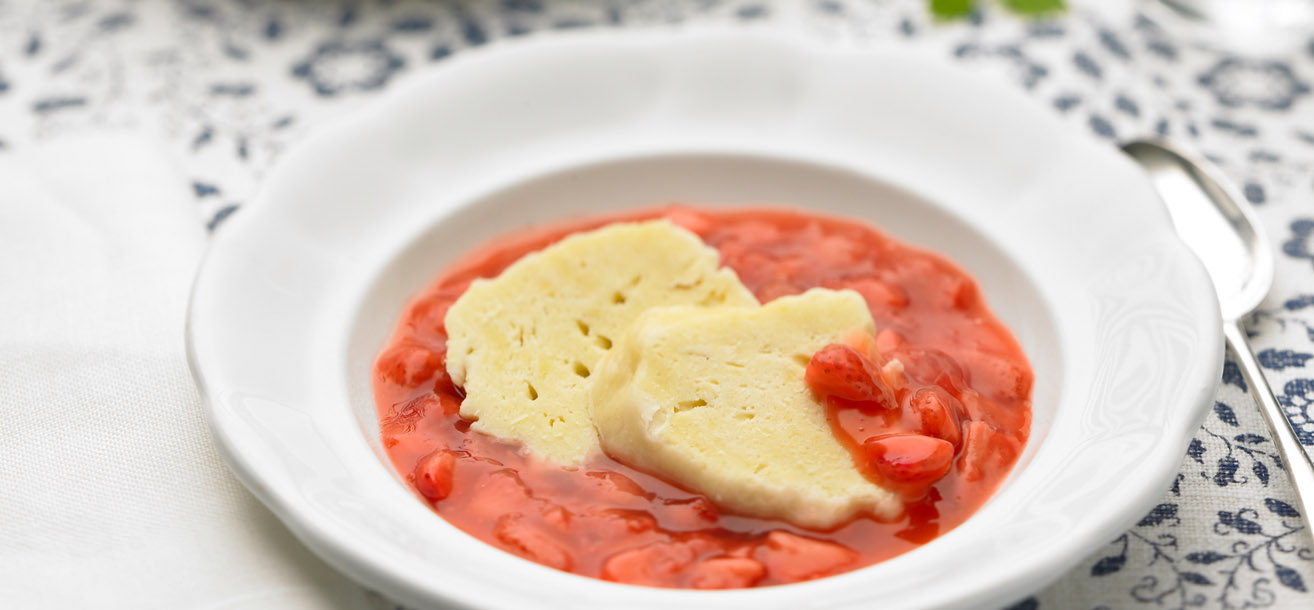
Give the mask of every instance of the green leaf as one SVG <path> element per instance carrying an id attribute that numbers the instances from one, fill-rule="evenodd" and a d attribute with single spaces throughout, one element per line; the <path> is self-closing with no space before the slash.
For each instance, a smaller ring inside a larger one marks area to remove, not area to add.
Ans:
<path id="1" fill-rule="evenodd" d="M 1021 15 L 1032 16 L 1041 16 L 1063 11 L 1066 7 L 1063 0 L 1000 0 L 1004 7 L 1013 12 Z"/>
<path id="2" fill-rule="evenodd" d="M 952 19 L 965 17 L 971 14 L 975 7 L 975 0 L 929 0 L 929 4 L 931 12 L 935 17 L 943 19 Z"/>

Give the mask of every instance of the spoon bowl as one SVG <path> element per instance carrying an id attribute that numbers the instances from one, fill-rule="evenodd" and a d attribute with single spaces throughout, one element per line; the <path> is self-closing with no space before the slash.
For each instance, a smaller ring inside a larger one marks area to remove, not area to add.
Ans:
<path id="1" fill-rule="evenodd" d="M 1258 307 L 1270 291 L 1273 283 L 1274 261 L 1272 250 L 1252 208 L 1242 204 L 1240 194 L 1214 167 L 1164 140 L 1137 140 L 1122 146 L 1124 151 L 1143 166 L 1164 202 L 1179 235 L 1201 260 L 1213 281 L 1224 320 L 1238 320 Z"/>

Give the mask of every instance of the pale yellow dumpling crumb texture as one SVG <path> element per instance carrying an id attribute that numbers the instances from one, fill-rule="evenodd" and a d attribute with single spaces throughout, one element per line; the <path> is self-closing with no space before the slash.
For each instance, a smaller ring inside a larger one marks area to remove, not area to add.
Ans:
<path id="1" fill-rule="evenodd" d="M 719 254 L 693 234 L 664 220 L 618 224 L 569 237 L 541 251 L 523 257 L 493 280 L 477 280 L 453 305 L 445 317 L 448 340 L 447 371 L 466 394 L 460 413 L 466 419 L 477 419 L 472 428 L 500 438 L 518 440 L 535 453 L 564 465 L 577 464 L 600 449 L 587 404 L 590 378 L 598 362 L 639 315 L 655 306 L 686 305 L 697 307 L 756 306 L 757 301 L 732 271 L 719 268 Z"/>
<path id="2" fill-rule="evenodd" d="M 594 372 L 591 408 L 604 450 L 613 457 L 707 495 L 716 505 L 742 515 L 784 519 L 807 527 L 830 527 L 864 510 L 888 517 L 902 509 L 898 497 L 865 479 L 828 425 L 823 405 L 817 401 L 804 381 L 805 368 L 814 352 L 855 332 L 872 333 L 875 327 L 865 302 L 856 292 L 813 289 L 803 294 L 781 298 L 758 308 L 720 308 L 669 307 L 651 310 L 636 320 Z"/>

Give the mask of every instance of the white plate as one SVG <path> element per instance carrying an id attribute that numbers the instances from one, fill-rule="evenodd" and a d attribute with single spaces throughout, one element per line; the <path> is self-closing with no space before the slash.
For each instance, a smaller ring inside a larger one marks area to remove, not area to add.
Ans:
<path id="1" fill-rule="evenodd" d="M 593 34 L 499 45 L 466 54 L 392 92 L 368 110 L 306 139 L 271 173 L 262 194 L 220 229 L 199 274 L 190 310 L 189 356 L 220 444 L 236 473 L 315 553 L 368 586 L 417 607 L 744 608 L 872 607 L 986 607 L 1006 604 L 1044 585 L 1135 521 L 1166 489 L 1218 383 L 1223 351 L 1216 301 L 1205 272 L 1172 232 L 1167 215 L 1137 168 L 1109 147 L 1074 131 L 1019 94 L 946 64 L 889 52 L 857 53 L 744 35 L 706 32 L 687 36 Z M 927 546 L 875 566 L 804 584 L 728 592 L 664 590 L 613 584 L 550 570 L 492 548 L 445 523 L 411 494 L 383 459 L 370 387 L 370 366 L 407 300 L 454 256 L 496 234 L 538 221 L 670 201 L 716 204 L 781 203 L 870 220 L 902 239 L 948 254 L 977 277 L 992 308 L 1015 332 L 1036 370 L 1032 438 L 1013 475 L 977 515 Z"/>

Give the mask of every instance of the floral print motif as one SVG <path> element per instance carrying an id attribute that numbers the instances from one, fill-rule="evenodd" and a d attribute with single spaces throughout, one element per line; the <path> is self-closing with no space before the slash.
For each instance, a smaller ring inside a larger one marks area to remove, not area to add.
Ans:
<path id="1" fill-rule="evenodd" d="M 1179 533 L 1182 520 L 1178 515 L 1178 504 L 1159 504 L 1130 531 L 1110 544 L 1111 553 L 1099 559 L 1090 570 L 1093 577 L 1103 577 L 1113 574 L 1138 561 L 1159 562 L 1168 566 L 1168 572 L 1146 576 L 1130 589 L 1131 597 L 1138 602 L 1165 608 L 1184 608 L 1211 605 L 1218 608 L 1235 609 L 1271 606 L 1277 599 L 1273 584 L 1299 594 L 1308 592 L 1304 576 L 1292 566 L 1312 561 L 1314 553 L 1300 541 L 1305 528 L 1296 509 L 1286 502 L 1272 498 L 1263 498 L 1262 509 L 1251 507 L 1217 511 L 1211 527 L 1214 534 L 1230 542 L 1224 550 L 1183 551 Z"/>
<path id="2" fill-rule="evenodd" d="M 1314 413 L 1310 407 L 1314 400 L 1314 379 L 1299 378 L 1289 381 L 1283 386 L 1281 394 L 1276 395 L 1278 402 L 1282 405 L 1301 443 L 1305 445 L 1314 445 Z"/>
<path id="3" fill-rule="evenodd" d="M 1257 412 L 1236 409 L 1223 402 L 1216 402 L 1198 436 L 1190 443 L 1181 473 L 1174 481 L 1167 497 L 1128 531 L 1082 564 L 1083 574 L 1128 592 L 1124 603 L 1112 607 L 1245 609 L 1295 606 L 1310 593 L 1314 563 L 1314 545 L 1294 503 L 1275 492 L 1290 485 L 1283 478 L 1282 463 L 1268 437 L 1255 431 L 1263 429 Z M 1202 489 L 1244 488 L 1254 500 L 1207 505 L 1196 500 Z M 1064 582 L 1078 577 L 1073 574 L 1045 593 L 1061 591 Z M 1057 596 L 1054 608 L 1066 607 Z"/>
<path id="4" fill-rule="evenodd" d="M 1291 108 L 1298 98 L 1310 92 L 1309 85 L 1298 79 L 1288 64 L 1270 61 L 1253 61 L 1232 57 L 1221 59 L 1212 69 L 1199 76 L 1199 83 L 1211 91 L 1221 105 L 1232 107 L 1239 107 L 1249 104 L 1269 110 L 1285 110 Z"/>
<path id="5" fill-rule="evenodd" d="M 292 72 L 295 76 L 306 80 L 319 96 L 332 96 L 347 90 L 367 91 L 384 87 L 392 75 L 405 65 L 405 60 L 393 52 L 380 40 L 357 42 L 333 40 L 321 44 L 315 49 L 312 56 L 294 66 Z M 413 18 L 409 21 L 400 22 L 404 31 L 419 27 L 419 23 Z"/>
<path id="6" fill-rule="evenodd" d="M 1295 258 L 1304 259 L 1314 262 L 1314 253 L 1311 249 L 1310 237 L 1314 230 L 1314 220 L 1302 218 L 1294 221 L 1290 224 L 1291 235 L 1282 245 L 1282 251 L 1288 256 Z"/>

